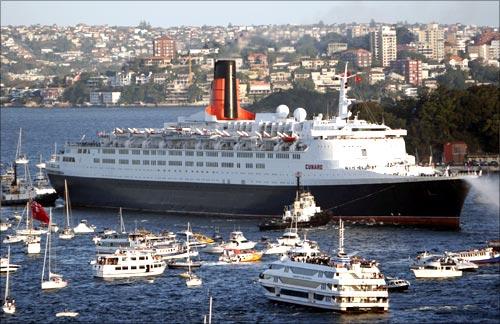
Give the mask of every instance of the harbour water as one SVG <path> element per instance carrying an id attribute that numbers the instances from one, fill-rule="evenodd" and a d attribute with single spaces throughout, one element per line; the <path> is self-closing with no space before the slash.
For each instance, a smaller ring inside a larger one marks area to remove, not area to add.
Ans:
<path id="1" fill-rule="evenodd" d="M 274 304 L 265 299 L 257 280 L 259 274 L 273 258 L 264 258 L 262 262 L 246 265 L 219 265 L 214 256 L 200 255 L 208 263 L 196 271 L 203 280 L 202 288 L 188 289 L 178 275 L 180 271 L 168 269 L 152 282 L 142 279 L 106 281 L 93 278 L 90 261 L 96 255 L 91 236 L 82 235 L 68 241 L 54 239 L 57 260 L 56 269 L 70 281 L 68 287 L 56 292 L 42 292 L 40 288 L 43 254 L 33 257 L 24 254 L 24 245 L 12 245 L 12 263 L 21 264 L 21 269 L 11 276 L 11 295 L 17 300 L 17 313 L 12 316 L 0 315 L 2 323 L 17 322 L 64 321 L 55 317 L 55 313 L 68 309 L 80 312 L 75 321 L 112 323 L 161 322 L 177 323 L 202 322 L 204 314 L 208 313 L 208 295 L 213 295 L 213 322 L 316 323 L 339 322 L 442 322 L 446 323 L 467 322 L 496 322 L 500 316 L 500 303 L 498 297 L 500 286 L 500 269 L 498 264 L 482 266 L 476 273 L 465 273 L 461 278 L 442 280 L 416 280 L 409 269 L 410 257 L 423 250 L 456 251 L 485 245 L 488 240 L 499 239 L 498 175 L 487 175 L 474 182 L 462 212 L 460 231 L 444 231 L 407 227 L 370 226 L 355 224 L 346 225 L 346 252 L 359 251 L 364 258 L 378 260 L 383 274 L 409 279 L 412 285 L 407 293 L 390 293 L 390 312 L 383 314 L 343 315 L 296 306 Z M 163 123 L 194 112 L 201 108 L 170 108 L 104 109 L 83 108 L 79 109 L 1 109 L 1 161 L 9 163 L 14 159 L 19 127 L 23 127 L 23 149 L 31 158 L 32 173 L 40 153 L 47 159 L 54 149 L 54 141 L 61 146 L 66 140 L 75 141 L 85 135 L 91 138 L 98 131 L 109 130 L 115 127 L 161 127 Z M 263 235 L 273 239 L 280 235 L 281 231 L 259 232 L 257 219 L 235 219 L 198 217 L 124 211 L 124 220 L 129 231 L 138 226 L 154 231 L 168 229 L 174 232 L 184 230 L 189 220 L 194 231 L 211 235 L 216 227 L 226 240 L 230 232 L 239 228 L 250 240 L 260 240 Z M 100 228 L 118 226 L 118 210 L 73 208 L 73 227 L 83 218 Z M 318 241 L 322 249 L 333 253 L 338 241 L 336 223 L 319 228 L 307 230 L 307 238 Z M 64 223 L 62 208 L 55 208 L 54 219 L 60 225 Z M 15 208 L 1 207 L 2 217 L 9 217 Z M 2 243 L 0 254 L 4 256 L 8 248 Z M 1 277 L 1 291 L 3 296 L 5 276 Z"/>

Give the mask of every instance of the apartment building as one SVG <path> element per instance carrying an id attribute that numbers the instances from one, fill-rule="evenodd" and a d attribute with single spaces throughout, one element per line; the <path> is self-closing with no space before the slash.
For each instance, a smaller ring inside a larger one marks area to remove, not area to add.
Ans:
<path id="1" fill-rule="evenodd" d="M 394 27 L 390 26 L 382 26 L 381 28 L 375 31 L 370 34 L 370 48 L 374 59 L 376 64 L 384 67 L 388 67 L 392 61 L 395 61 L 397 56 L 397 46 L 396 31 Z"/>

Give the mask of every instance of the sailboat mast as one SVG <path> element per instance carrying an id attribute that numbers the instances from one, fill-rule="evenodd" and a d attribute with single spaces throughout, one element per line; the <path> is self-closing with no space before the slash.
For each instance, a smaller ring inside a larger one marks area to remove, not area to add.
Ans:
<path id="1" fill-rule="evenodd" d="M 6 280 L 5 294 L 4 299 L 4 305 L 6 302 L 8 297 L 9 287 L 9 283 L 10 265 L 10 246 L 8 246 L 7 267 L 8 267 L 7 271 Z"/>
<path id="2" fill-rule="evenodd" d="M 212 296 L 210 296 L 209 301 L 209 309 L 208 320 L 208 324 L 211 324 L 212 320 Z"/>
<path id="3" fill-rule="evenodd" d="M 125 226 L 123 220 L 122 212 L 122 208 L 121 206 L 119 210 L 120 224 L 120 233 L 122 233 L 122 234 L 126 232 L 125 230 Z"/>
<path id="4" fill-rule="evenodd" d="M 65 195 L 66 213 L 66 220 L 67 228 L 70 228 L 69 219 L 69 197 L 67 185 L 67 181 L 65 180 Z"/>
<path id="5" fill-rule="evenodd" d="M 50 248 L 50 231 L 52 215 L 52 211 L 50 208 L 49 217 L 49 221 L 47 235 L 45 249 L 44 257 L 44 261 L 42 271 L 42 273 L 41 280 L 43 284 L 44 278 L 45 268 L 47 259 L 47 255 Z M 49 256 L 49 264 L 48 269 L 49 275 L 50 277 L 50 254 Z"/>

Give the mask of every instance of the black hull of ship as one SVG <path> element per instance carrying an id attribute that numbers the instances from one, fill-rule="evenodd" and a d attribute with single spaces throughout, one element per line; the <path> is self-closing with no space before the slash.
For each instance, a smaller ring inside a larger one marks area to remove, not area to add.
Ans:
<path id="1" fill-rule="evenodd" d="M 242 216 L 249 217 L 282 216 L 283 206 L 294 201 L 296 186 L 266 186 L 144 181 L 75 177 L 49 173 L 50 182 L 61 196 L 64 191 L 64 179 L 68 182 L 72 206 L 104 207 L 115 208 L 121 207 L 130 209 L 213 216 Z M 458 229 L 460 225 L 460 215 L 463 204 L 469 190 L 469 185 L 462 179 L 429 178 L 429 180 L 407 181 L 392 183 L 386 183 L 343 185 L 326 185 L 310 186 L 306 188 L 315 196 L 316 204 L 326 211 L 333 214 L 333 220 L 340 217 L 349 221 L 381 222 L 385 224 L 422 226 L 439 228 Z"/>

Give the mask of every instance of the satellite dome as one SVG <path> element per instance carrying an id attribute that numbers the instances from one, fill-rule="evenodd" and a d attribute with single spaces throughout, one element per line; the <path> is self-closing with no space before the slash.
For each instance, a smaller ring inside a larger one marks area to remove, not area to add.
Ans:
<path id="1" fill-rule="evenodd" d="M 290 110 L 289 112 L 289 107 L 283 104 L 281 105 L 279 105 L 276 109 L 276 113 L 279 118 L 283 119 L 288 117 Z"/>
<path id="2" fill-rule="evenodd" d="M 306 119 L 307 115 L 307 113 L 305 109 L 303 108 L 297 108 L 296 110 L 295 108 L 293 115 L 296 121 L 298 122 L 302 122 Z"/>

